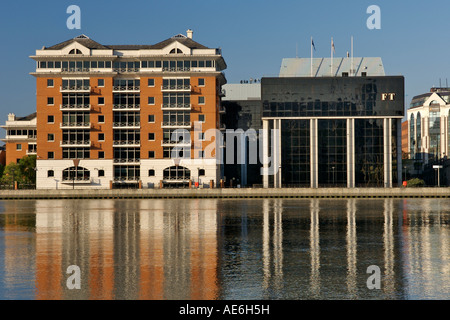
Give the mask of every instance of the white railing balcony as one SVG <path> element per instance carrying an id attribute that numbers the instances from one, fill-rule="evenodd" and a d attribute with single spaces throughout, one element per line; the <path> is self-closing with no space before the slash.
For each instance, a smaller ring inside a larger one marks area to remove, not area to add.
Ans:
<path id="1" fill-rule="evenodd" d="M 90 147 L 91 145 L 91 141 L 89 140 L 64 140 L 60 142 L 60 146 L 63 147 L 72 147 L 70 146 L 77 147 Z"/>
<path id="2" fill-rule="evenodd" d="M 20 141 L 19 140 L 33 141 L 37 139 L 36 135 L 6 135 L 4 140 L 12 140 L 12 141 L 16 140 Z"/>
<path id="3" fill-rule="evenodd" d="M 81 184 L 90 184 L 91 182 L 91 178 L 89 177 L 63 177 L 62 179 L 62 183 L 66 183 Z"/>
<path id="4" fill-rule="evenodd" d="M 83 86 L 85 85 L 79 86 L 64 86 L 64 85 L 60 87 L 60 92 L 89 92 L 91 91 L 91 87 L 89 86 Z"/>
<path id="5" fill-rule="evenodd" d="M 91 127 L 91 126 L 90 122 L 64 122 L 60 123 L 60 128 L 85 128 L 87 129 Z"/>
<path id="6" fill-rule="evenodd" d="M 223 114 L 226 113 L 226 108 L 222 106 L 220 106 L 219 109 L 219 113 Z"/>
<path id="7" fill-rule="evenodd" d="M 113 142 L 113 146 L 115 147 L 119 147 L 124 146 L 122 147 L 129 146 L 139 146 L 140 144 L 140 140 L 114 140 Z"/>
<path id="8" fill-rule="evenodd" d="M 162 122 L 161 125 L 162 128 L 191 128 L 192 124 L 191 122 Z"/>
<path id="9" fill-rule="evenodd" d="M 113 158 L 113 163 L 116 164 L 135 164 L 140 162 L 140 158 L 115 158 L 114 160 Z"/>
<path id="10" fill-rule="evenodd" d="M 140 86 L 113 86 L 113 92 L 140 92 Z"/>
<path id="11" fill-rule="evenodd" d="M 191 91 L 191 85 L 163 85 L 161 86 L 161 90 L 162 92 L 171 91 L 176 91 L 180 92 Z"/>
<path id="12" fill-rule="evenodd" d="M 139 128 L 140 126 L 140 122 L 127 121 L 123 121 L 121 122 L 113 122 L 113 128 Z"/>
<path id="13" fill-rule="evenodd" d="M 224 124 L 220 124 L 219 129 L 222 130 L 226 130 L 226 125 Z"/>
<path id="14" fill-rule="evenodd" d="M 114 181 L 117 182 L 136 182 L 140 180 L 140 177 L 136 176 L 137 177 L 114 177 Z"/>
<path id="15" fill-rule="evenodd" d="M 183 147 L 187 147 L 191 146 L 191 142 L 178 142 L 166 139 L 161 141 L 161 146 L 174 146 Z"/>
<path id="16" fill-rule="evenodd" d="M 75 72 L 73 73 L 78 72 L 90 72 L 90 68 L 61 68 L 62 73 L 63 72 L 68 72 L 70 73 Z"/>
<path id="17" fill-rule="evenodd" d="M 162 104 L 161 107 L 162 110 L 191 110 L 192 106 L 191 104 Z"/>
<path id="18" fill-rule="evenodd" d="M 33 150 L 27 150 L 26 153 L 28 155 L 36 155 L 37 154 L 37 150 L 35 149 Z"/>
<path id="19" fill-rule="evenodd" d="M 113 110 L 119 110 L 123 111 L 132 110 L 138 110 L 140 109 L 140 105 L 138 104 L 114 104 L 113 106 Z"/>
<path id="20" fill-rule="evenodd" d="M 124 73 L 136 72 L 140 72 L 140 68 L 113 68 L 113 72 Z"/>
<path id="21" fill-rule="evenodd" d="M 60 106 L 60 110 L 64 111 L 71 110 L 89 110 L 91 109 L 91 105 L 89 104 L 61 104 Z"/>
<path id="22" fill-rule="evenodd" d="M 188 67 L 164 67 L 163 66 L 162 71 L 167 72 L 189 72 L 191 69 Z"/>

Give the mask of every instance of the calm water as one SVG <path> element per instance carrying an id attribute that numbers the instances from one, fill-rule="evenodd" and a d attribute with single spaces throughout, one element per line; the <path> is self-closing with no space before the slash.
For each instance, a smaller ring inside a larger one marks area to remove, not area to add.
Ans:
<path id="1" fill-rule="evenodd" d="M 0 201 L 0 299 L 293 299 L 450 299 L 450 199 L 388 199 L 296 200 L 274 199 L 236 200 L 198 199 L 192 200 L 66 200 Z M 69 265 L 78 265 L 81 271 L 81 290 L 69 290 L 65 284 L 69 275 L 66 271 Z M 366 283 L 369 276 L 366 272 L 370 265 L 380 266 L 381 274 L 381 289 L 368 290 Z"/>

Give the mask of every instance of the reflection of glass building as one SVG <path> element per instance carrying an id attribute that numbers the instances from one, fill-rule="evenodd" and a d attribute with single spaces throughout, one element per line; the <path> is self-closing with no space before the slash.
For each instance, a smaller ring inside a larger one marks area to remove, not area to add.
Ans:
<path id="1" fill-rule="evenodd" d="M 448 155 L 450 140 L 448 136 L 450 104 L 450 88 L 432 88 L 430 92 L 416 96 L 412 99 L 411 104 L 407 112 L 407 116 L 409 123 L 409 149 L 409 159 L 421 160 L 425 163 L 432 162 L 444 158 Z"/>
<path id="2" fill-rule="evenodd" d="M 312 68 L 314 77 L 304 67 L 310 65 L 311 59 L 284 59 L 279 78 L 262 78 L 261 85 L 264 129 L 279 129 L 281 136 L 274 134 L 265 138 L 264 147 L 265 157 L 273 161 L 265 167 L 269 171 L 264 178 L 264 187 L 288 187 L 309 186 L 314 188 L 324 186 L 359 187 L 367 186 L 390 187 L 397 186 L 401 179 L 401 120 L 404 114 L 404 78 L 400 76 L 385 76 L 380 58 L 338 58 L 334 62 L 338 69 L 332 76 L 323 70 L 330 63 L 329 59 L 315 59 Z M 269 165 L 275 169 L 271 174 Z"/>

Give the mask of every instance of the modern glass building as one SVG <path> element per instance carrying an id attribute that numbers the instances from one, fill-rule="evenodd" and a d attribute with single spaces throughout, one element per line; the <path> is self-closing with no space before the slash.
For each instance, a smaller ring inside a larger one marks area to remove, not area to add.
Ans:
<path id="1" fill-rule="evenodd" d="M 264 187 L 391 187 L 398 186 L 401 181 L 401 120 L 404 115 L 404 76 L 384 76 L 381 63 L 378 68 L 372 67 L 378 60 L 367 58 L 355 58 L 352 63 L 343 58 L 333 64 L 341 67 L 349 62 L 351 66 L 348 70 L 340 69 L 335 70 L 332 77 L 321 69 L 325 65 L 329 65 L 329 61 L 314 62 L 313 77 L 295 71 L 294 66 L 301 71 L 302 62 L 291 59 L 292 64 L 284 61 L 279 77 L 261 79 L 261 92 L 263 129 L 272 132 L 264 137 Z M 303 65 L 311 63 L 310 59 L 296 59 L 303 60 Z"/>

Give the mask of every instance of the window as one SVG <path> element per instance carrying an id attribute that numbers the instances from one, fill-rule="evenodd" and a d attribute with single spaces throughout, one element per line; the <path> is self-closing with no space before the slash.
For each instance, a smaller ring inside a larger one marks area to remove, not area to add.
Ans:
<path id="1" fill-rule="evenodd" d="M 48 152 L 48 157 L 47 155 L 48 159 L 54 159 L 54 152 Z"/>
<path id="2" fill-rule="evenodd" d="M 199 115 L 199 122 L 205 122 L 205 115 Z"/>
<path id="3" fill-rule="evenodd" d="M 16 144 L 16 149 L 17 151 L 21 151 L 22 149 L 22 145 L 20 144 Z"/>
<path id="4" fill-rule="evenodd" d="M 153 97 L 148 97 L 148 105 L 154 105 L 155 103 L 155 98 Z"/>
<path id="5" fill-rule="evenodd" d="M 54 134 L 50 134 L 49 132 L 47 141 L 51 142 L 54 141 Z"/>
<path id="6" fill-rule="evenodd" d="M 105 174 L 104 170 L 98 170 L 98 177 L 104 177 L 105 175 Z"/>
<path id="7" fill-rule="evenodd" d="M 99 133 L 98 136 L 98 141 L 104 141 L 105 140 L 105 136 L 104 133 Z"/>
<path id="8" fill-rule="evenodd" d="M 47 87 L 54 87 L 54 80 L 52 79 L 47 79 Z"/>
<path id="9" fill-rule="evenodd" d="M 205 79 L 203 78 L 199 78 L 198 81 L 198 86 L 205 86 Z"/>
<path id="10" fill-rule="evenodd" d="M 104 79 L 98 79 L 98 87 L 104 87 Z"/>
<path id="11" fill-rule="evenodd" d="M 148 118 L 148 122 L 150 123 L 154 123 L 155 121 L 154 115 L 149 115 Z"/>
<path id="12" fill-rule="evenodd" d="M 148 140 L 150 141 L 154 141 L 155 139 L 155 134 L 153 133 L 148 133 Z"/>
<path id="13" fill-rule="evenodd" d="M 52 170 L 48 170 L 47 173 L 47 177 L 54 177 L 54 171 Z"/>
<path id="14" fill-rule="evenodd" d="M 155 86 L 155 82 L 154 79 L 148 79 L 148 87 L 154 87 Z"/>
<path id="15" fill-rule="evenodd" d="M 88 169 L 81 167 L 70 167 L 63 170 L 63 174 L 62 179 L 64 181 L 88 181 L 90 178 L 90 173 Z"/>
<path id="16" fill-rule="evenodd" d="M 148 158 L 151 159 L 155 157 L 155 152 L 153 151 L 149 151 L 148 154 Z"/>
<path id="17" fill-rule="evenodd" d="M 198 99 L 198 103 L 201 104 L 205 104 L 205 97 L 201 96 L 199 96 Z"/>
<path id="18" fill-rule="evenodd" d="M 100 159 L 104 159 L 105 158 L 104 151 L 99 151 L 98 154 L 98 158 Z"/>
<path id="19" fill-rule="evenodd" d="M 200 176 L 205 176 L 205 169 L 199 169 L 198 174 Z"/>
<path id="20" fill-rule="evenodd" d="M 54 116 L 52 115 L 48 115 L 48 123 L 54 123 Z"/>
<path id="21" fill-rule="evenodd" d="M 98 115 L 98 122 L 100 123 L 104 123 L 105 121 L 104 115 Z"/>
<path id="22" fill-rule="evenodd" d="M 149 169 L 148 172 L 148 176 L 150 177 L 155 176 L 155 170 L 153 169 Z"/>
<path id="23" fill-rule="evenodd" d="M 104 105 L 105 103 L 104 97 L 98 97 L 98 104 L 100 105 Z"/>
<path id="24" fill-rule="evenodd" d="M 52 97 L 48 97 L 47 100 L 47 105 L 54 105 L 54 98 Z"/>
<path id="25" fill-rule="evenodd" d="M 69 54 L 82 54 L 82 52 L 78 49 L 73 49 L 69 51 Z"/>

